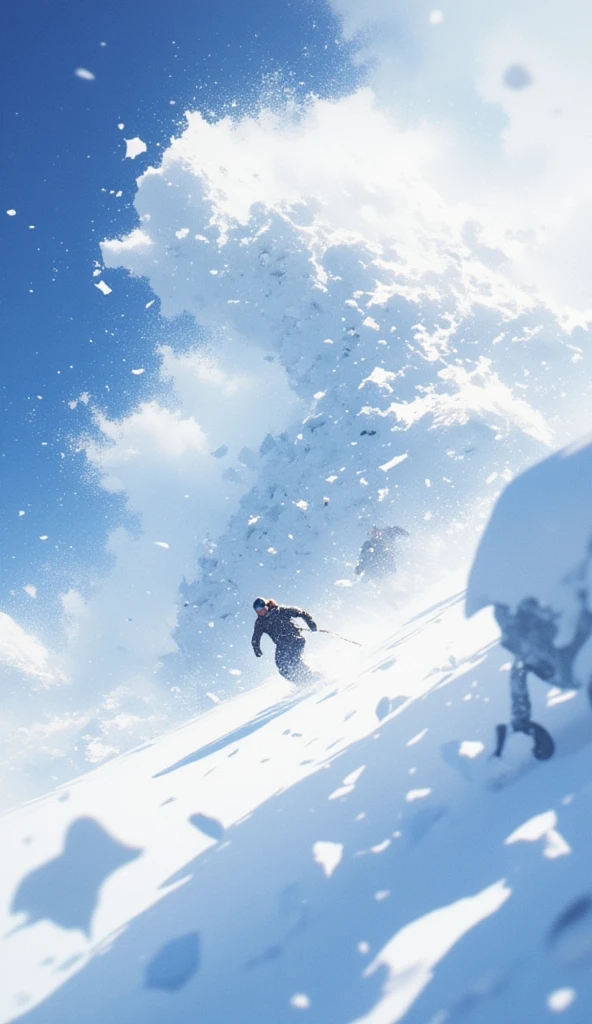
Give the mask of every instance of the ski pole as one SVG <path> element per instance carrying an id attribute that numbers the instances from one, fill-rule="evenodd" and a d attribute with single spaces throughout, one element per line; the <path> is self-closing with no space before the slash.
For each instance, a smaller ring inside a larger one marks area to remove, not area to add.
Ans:
<path id="1" fill-rule="evenodd" d="M 362 644 L 356 641 L 346 638 L 339 634 L 327 629 L 317 629 L 317 632 L 324 633 L 335 637 L 349 643 L 353 644 L 357 646 L 363 646 Z"/>

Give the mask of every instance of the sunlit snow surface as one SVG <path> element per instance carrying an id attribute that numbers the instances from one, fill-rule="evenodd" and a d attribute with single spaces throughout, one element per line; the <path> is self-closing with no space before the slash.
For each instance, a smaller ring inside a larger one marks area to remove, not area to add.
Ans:
<path id="1" fill-rule="evenodd" d="M 507 717 L 507 663 L 488 611 L 466 623 L 462 593 L 449 587 L 434 592 L 399 616 L 381 642 L 367 649 L 323 689 L 300 693 L 276 678 L 147 745 L 0 819 L 2 940 L 0 959 L 1 1019 L 35 1022 L 160 1022 L 164 1020 L 278 1024 L 301 1018 L 323 1024 L 463 1021 L 496 1024 L 501 1020 L 539 1021 L 574 1004 L 582 1022 L 592 1013 L 592 897 L 589 884 L 590 752 L 592 716 L 583 696 L 546 708 L 544 683 L 533 689 L 536 718 L 554 733 L 558 751 L 550 763 L 535 763 L 527 744 L 504 778 L 492 766 L 493 724 Z M 411 788 L 429 791 L 420 801 L 405 799 Z"/>

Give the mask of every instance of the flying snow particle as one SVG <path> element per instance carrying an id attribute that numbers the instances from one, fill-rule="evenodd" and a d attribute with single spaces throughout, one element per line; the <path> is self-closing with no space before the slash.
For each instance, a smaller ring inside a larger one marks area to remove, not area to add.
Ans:
<path id="1" fill-rule="evenodd" d="M 399 456 L 395 456 L 393 459 L 386 463 L 379 466 L 379 467 L 383 472 L 387 472 L 408 458 L 408 454 L 406 453 Z"/>
<path id="2" fill-rule="evenodd" d="M 554 1012 L 562 1012 L 572 1004 L 576 998 L 576 993 L 574 989 L 568 987 L 555 990 L 549 995 L 546 1002 L 549 1009 Z"/>
<path id="3" fill-rule="evenodd" d="M 469 759 L 473 759 L 479 755 L 485 748 L 484 744 L 480 741 L 471 741 L 465 740 L 460 743 L 458 754 Z"/>
<path id="4" fill-rule="evenodd" d="M 308 503 L 302 499 L 294 503 L 294 505 L 299 508 L 303 511 L 306 511 L 308 508 Z"/>
<path id="5" fill-rule="evenodd" d="M 162 548 L 166 550 L 169 550 L 169 545 L 167 542 L 157 541 L 159 542 L 154 542 L 154 545 Z"/>
<path id="6" fill-rule="evenodd" d="M 17 216 L 16 215 L 16 210 L 11 208 L 11 209 L 6 210 L 6 214 L 11 217 Z"/>
<path id="7" fill-rule="evenodd" d="M 31 584 L 26 584 L 28 585 L 24 585 L 22 589 L 32 598 L 36 598 L 37 594 L 37 590 L 35 586 Z"/>
<path id="8" fill-rule="evenodd" d="M 123 130 L 125 128 L 125 124 L 123 123 L 118 123 L 117 127 L 118 127 L 119 130 Z"/>
<path id="9" fill-rule="evenodd" d="M 154 299 L 145 304 L 145 309 L 147 309 L 151 307 L 154 303 L 155 301 Z"/>
<path id="10" fill-rule="evenodd" d="M 423 799 L 428 796 L 431 792 L 431 788 L 425 788 L 421 789 L 416 789 L 408 791 L 406 795 L 406 802 L 413 802 L 419 799 Z"/>
<path id="11" fill-rule="evenodd" d="M 26 514 L 24 510 L 19 510 L 18 515 L 20 517 L 22 517 Z"/>
<path id="12" fill-rule="evenodd" d="M 102 280 L 97 283 L 95 283 L 95 287 L 102 292 L 102 294 L 106 296 L 112 292 L 112 289 Z"/>
<path id="13" fill-rule="evenodd" d="M 131 139 L 125 139 L 126 147 L 125 159 L 134 159 L 138 156 L 147 151 L 147 144 L 137 136 Z"/>
<path id="14" fill-rule="evenodd" d="M 42 535 L 38 538 L 42 541 L 46 541 L 48 539 L 48 535 Z"/>
<path id="15" fill-rule="evenodd" d="M 75 68 L 74 74 L 79 78 L 86 81 L 94 81 L 96 77 L 91 71 L 83 67 Z"/>
<path id="16" fill-rule="evenodd" d="M 444 15 L 442 11 L 438 9 L 433 9 L 429 15 L 428 20 L 431 25 L 438 25 L 442 23 L 444 19 Z"/>
<path id="17" fill-rule="evenodd" d="M 313 855 L 315 862 L 321 866 L 324 872 L 326 877 L 330 877 L 341 861 L 343 853 L 343 844 L 326 841 L 318 841 L 313 844 Z"/>
<path id="18" fill-rule="evenodd" d="M 131 372 L 134 375 L 140 375 L 146 372 L 144 368 L 139 368 L 137 369 L 132 369 Z"/>
<path id="19" fill-rule="evenodd" d="M 308 1009 L 311 1004 L 309 997 L 303 993 L 296 993 L 291 997 L 290 1001 L 290 1005 L 295 1008 L 302 1009 Z"/>

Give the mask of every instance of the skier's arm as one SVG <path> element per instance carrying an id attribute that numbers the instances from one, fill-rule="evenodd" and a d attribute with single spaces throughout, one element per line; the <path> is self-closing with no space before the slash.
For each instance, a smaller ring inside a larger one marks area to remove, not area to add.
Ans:
<path id="1" fill-rule="evenodd" d="M 257 619 L 254 629 L 251 642 L 254 652 L 256 657 L 261 657 L 262 653 L 260 645 L 260 642 L 263 630 L 261 621 Z"/>
<path id="2" fill-rule="evenodd" d="M 306 623 L 311 631 L 316 631 L 318 627 L 311 615 L 306 611 L 297 607 L 289 607 L 284 609 L 290 617 L 301 617 Z"/>

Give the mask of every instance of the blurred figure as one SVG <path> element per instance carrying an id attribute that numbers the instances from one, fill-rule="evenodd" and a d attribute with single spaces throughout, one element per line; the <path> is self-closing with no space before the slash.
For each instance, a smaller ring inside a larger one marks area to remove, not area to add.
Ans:
<path id="1" fill-rule="evenodd" d="M 395 573 L 397 568 L 396 559 L 396 541 L 398 537 L 409 537 L 409 532 L 397 526 L 389 526 L 381 528 L 374 526 L 369 532 L 368 538 L 362 546 L 357 564 L 354 570 L 355 574 L 371 580 L 379 580 Z"/>

